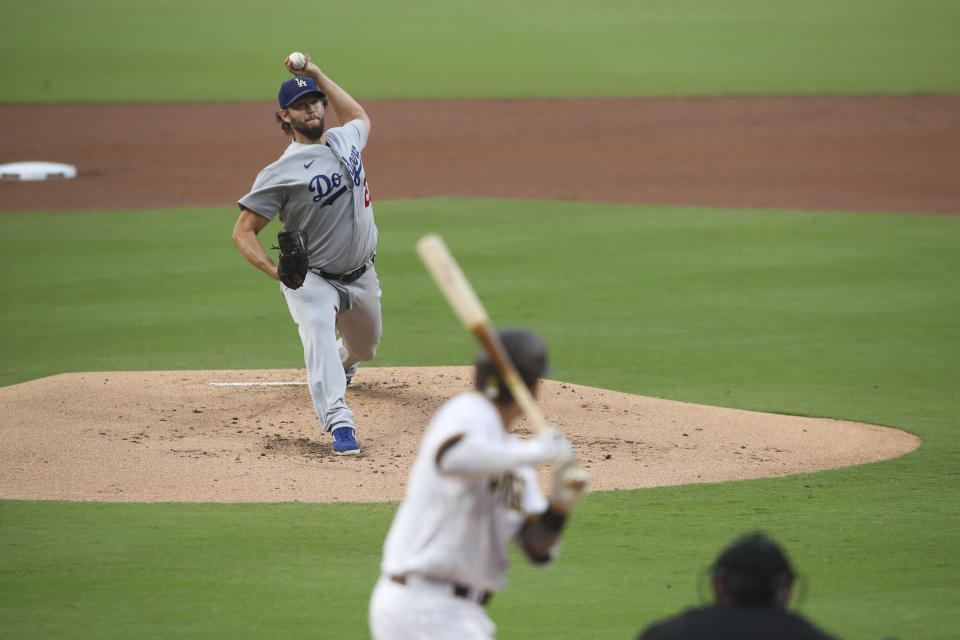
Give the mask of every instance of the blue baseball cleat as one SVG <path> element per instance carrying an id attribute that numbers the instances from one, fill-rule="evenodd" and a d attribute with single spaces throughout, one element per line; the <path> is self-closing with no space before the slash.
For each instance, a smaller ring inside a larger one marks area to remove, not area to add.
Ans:
<path id="1" fill-rule="evenodd" d="M 332 433 L 333 437 L 332 450 L 337 455 L 357 455 L 361 452 L 354 434 L 354 428 L 351 426 L 344 426 L 333 429 Z"/>

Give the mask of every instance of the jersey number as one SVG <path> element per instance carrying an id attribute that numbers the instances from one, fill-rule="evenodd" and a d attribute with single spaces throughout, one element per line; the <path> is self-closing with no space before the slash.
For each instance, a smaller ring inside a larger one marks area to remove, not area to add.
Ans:
<path id="1" fill-rule="evenodd" d="M 370 192 L 366 177 L 364 177 L 364 202 L 365 208 L 370 206 L 371 200 Z"/>

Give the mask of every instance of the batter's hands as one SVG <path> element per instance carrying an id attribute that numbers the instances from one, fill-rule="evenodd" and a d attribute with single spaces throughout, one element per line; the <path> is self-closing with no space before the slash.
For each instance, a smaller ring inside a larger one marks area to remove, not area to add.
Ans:
<path id="1" fill-rule="evenodd" d="M 536 463 L 551 463 L 560 464 L 569 459 L 575 459 L 571 443 L 558 431 L 554 428 L 550 427 L 532 439 L 528 441 L 530 446 L 535 449 Z"/>
<path id="2" fill-rule="evenodd" d="M 575 457 L 571 456 L 567 461 L 557 464 L 553 476 L 553 486 L 549 500 L 552 509 L 563 514 L 568 514 L 588 490 L 590 481 L 590 476 L 588 472 L 577 464 Z"/>

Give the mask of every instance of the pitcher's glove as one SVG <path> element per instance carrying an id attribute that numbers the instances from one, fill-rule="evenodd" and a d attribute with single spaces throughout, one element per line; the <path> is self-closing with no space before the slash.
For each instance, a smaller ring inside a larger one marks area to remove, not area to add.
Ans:
<path id="1" fill-rule="evenodd" d="M 308 238 L 306 232 L 302 228 L 278 233 L 278 240 L 280 255 L 278 261 L 278 274 L 282 283 L 292 289 L 298 289 L 303 285 L 309 264 L 309 255 L 307 249 Z"/>

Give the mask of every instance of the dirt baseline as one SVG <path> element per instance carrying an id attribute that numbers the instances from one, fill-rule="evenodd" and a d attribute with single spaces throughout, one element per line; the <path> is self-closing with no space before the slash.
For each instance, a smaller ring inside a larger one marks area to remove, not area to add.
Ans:
<path id="1" fill-rule="evenodd" d="M 691 206 L 949 214 L 960 214 L 960 96 L 512 100 L 364 101 L 374 125 L 363 155 L 374 199 L 444 196 L 550 199 Z M 248 191 L 258 171 L 280 155 L 288 142 L 272 119 L 276 103 L 237 104 L 48 105 L 0 107 L 0 163 L 33 160 L 61 161 L 78 166 L 78 178 L 48 183 L 0 181 L 0 211 L 167 208 L 200 206 L 231 207 Z"/>
<path id="2" fill-rule="evenodd" d="M 274 502 L 387 501 L 400 499 L 423 432 L 433 412 L 448 397 L 471 388 L 470 367 L 363 368 L 348 391 L 348 400 L 357 416 L 361 457 L 335 457 L 312 411 L 303 370 L 126 372 L 62 374 L 0 389 L 0 499 L 36 499 L 122 501 Z M 767 414 L 656 399 L 547 380 L 539 396 L 546 416 L 569 435 L 597 491 L 775 476 L 846 466 L 896 457 L 919 447 L 920 439 L 899 430 L 846 421 Z M 516 432 L 531 435 L 522 422 Z"/>

